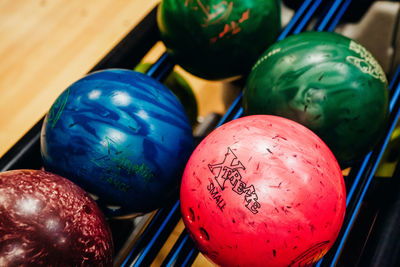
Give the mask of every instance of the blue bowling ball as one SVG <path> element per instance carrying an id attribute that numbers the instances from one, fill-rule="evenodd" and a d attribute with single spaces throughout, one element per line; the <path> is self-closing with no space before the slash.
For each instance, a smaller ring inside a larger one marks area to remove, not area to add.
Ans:
<path id="1" fill-rule="evenodd" d="M 148 76 L 135 71 L 118 69 L 109 69 L 92 73 L 73 83 L 58 97 L 45 117 L 41 133 L 41 152 L 45 169 L 68 178 L 93 195 L 104 213 L 109 217 L 127 216 L 152 211 L 164 205 L 177 192 L 185 165 L 193 149 L 193 136 L 189 120 L 182 105 L 172 92 L 159 82 Z"/>

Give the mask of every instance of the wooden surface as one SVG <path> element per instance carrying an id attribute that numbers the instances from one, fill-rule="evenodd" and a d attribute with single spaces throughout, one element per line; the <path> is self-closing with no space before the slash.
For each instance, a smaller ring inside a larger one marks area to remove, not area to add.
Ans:
<path id="1" fill-rule="evenodd" d="M 2 155 L 32 127 L 46 113 L 53 102 L 66 87 L 84 75 L 105 55 L 157 4 L 159 0 L 40 0 L 0 0 L 0 155 Z M 203 82 L 195 78 L 189 78 L 191 84 L 195 89 L 196 97 L 203 101 L 199 105 L 200 113 L 204 114 L 213 109 L 221 111 L 221 106 L 214 108 L 201 90 L 204 86 Z M 220 94 L 220 84 L 214 84 L 215 89 L 205 90 L 214 94 Z M 149 55 L 149 59 L 156 58 Z"/>
<path id="2" fill-rule="evenodd" d="M 147 13 L 159 0 L 84 0 L 43 0 L 39 1 L 25 0 L 1 0 L 0 5 L 0 121 L 0 153 L 3 154 L 36 122 L 45 114 L 57 96 L 71 83 L 86 73 Z"/>

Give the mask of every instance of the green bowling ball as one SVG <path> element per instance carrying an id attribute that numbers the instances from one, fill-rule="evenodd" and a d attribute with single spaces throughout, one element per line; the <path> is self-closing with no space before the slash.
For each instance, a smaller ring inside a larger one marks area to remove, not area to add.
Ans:
<path id="1" fill-rule="evenodd" d="M 253 67 L 244 87 L 243 105 L 245 114 L 272 114 L 282 116 L 297 121 L 315 132 L 330 148 L 343 167 L 359 160 L 374 147 L 385 128 L 388 117 L 388 86 L 386 76 L 380 65 L 366 49 L 355 41 L 336 33 L 320 32 L 305 32 L 300 34 L 291 36 L 271 46 L 258 60 Z"/>
<path id="2" fill-rule="evenodd" d="M 163 84 L 175 94 L 182 104 L 190 121 L 192 127 L 197 124 L 198 111 L 198 107 L 197 103 L 196 98 L 190 85 L 180 74 L 174 71 L 168 75 Z M 133 69 L 139 72 L 144 73 L 149 70 L 152 65 L 151 63 L 145 63 L 141 62 Z"/>
<path id="3" fill-rule="evenodd" d="M 275 41 L 281 29 L 280 0 L 247 0 L 243 1 L 223 0 L 163 0 L 158 8 L 157 21 L 162 40 L 167 48 L 168 53 L 172 55 L 180 66 L 195 76 L 210 80 L 220 80 L 239 76 L 248 73 L 257 59 L 265 49 Z"/>

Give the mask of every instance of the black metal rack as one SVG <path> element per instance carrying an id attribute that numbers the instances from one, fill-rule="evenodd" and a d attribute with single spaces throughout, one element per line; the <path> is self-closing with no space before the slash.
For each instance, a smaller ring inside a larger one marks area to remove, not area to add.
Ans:
<path id="1" fill-rule="evenodd" d="M 393 177 L 386 179 L 379 179 L 374 175 L 400 116 L 400 67 L 391 78 L 390 89 L 390 121 L 384 137 L 378 145 L 360 163 L 353 165 L 346 179 L 347 199 L 347 207 L 344 223 L 336 242 L 330 251 L 316 266 L 326 266 L 400 266 L 400 256 L 396 256 L 400 250 L 399 232 L 396 219 L 400 218 L 400 184 L 397 180 L 400 175 L 400 168 L 396 168 Z M 132 220 L 110 220 L 116 249 L 115 262 L 116 266 L 150 266 L 180 220 L 179 200 L 176 198 L 164 208 Z M 104 58 L 90 71 L 111 68 L 125 68 L 132 69 L 154 45 L 160 39 L 156 23 L 156 7 Z M 343 17 L 352 0 L 304 0 L 290 21 L 282 31 L 278 39 L 310 29 L 320 31 L 333 31 Z M 39 142 L 42 118 L 0 160 L 0 171 L 31 168 L 38 169 L 42 167 Z M 191 266 L 199 253 L 184 229 L 162 262 L 160 266 Z M 198 134 L 195 140 L 200 141 L 208 131 L 226 122 L 242 116 L 241 92 L 219 121 L 208 122 Z M 150 69 L 147 74 L 158 80 L 163 80 L 173 69 L 174 63 L 166 52 Z"/>

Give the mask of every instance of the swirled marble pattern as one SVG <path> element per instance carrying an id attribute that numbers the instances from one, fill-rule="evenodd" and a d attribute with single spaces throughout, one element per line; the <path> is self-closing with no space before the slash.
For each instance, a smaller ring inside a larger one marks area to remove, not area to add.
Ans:
<path id="1" fill-rule="evenodd" d="M 191 126 L 182 105 L 169 89 L 149 76 L 134 71 L 132 70 L 105 70 L 90 74 L 75 82 L 60 95 L 45 118 L 42 129 L 41 140 L 41 150 L 45 168 L 72 180 L 86 190 L 98 197 L 97 202 L 107 216 L 125 216 L 133 213 L 150 211 L 163 206 L 166 202 L 177 190 L 185 164 L 193 148 L 193 138 Z"/>
<path id="2" fill-rule="evenodd" d="M 198 106 L 195 94 L 194 94 L 193 90 L 189 84 L 182 75 L 175 71 L 172 71 L 167 77 L 164 81 L 163 84 L 175 94 L 182 104 L 184 108 L 192 126 L 193 127 L 197 125 L 198 110 Z M 150 67 L 154 64 L 150 63 L 140 63 L 133 69 L 139 72 L 144 73 L 150 69 Z"/>
<path id="3" fill-rule="evenodd" d="M 93 200 L 86 192 L 70 181 L 62 177 L 48 172 L 36 170 L 14 170 L 0 173 L 0 266 L 112 266 L 113 246 L 111 232 L 104 216 Z"/>
<path id="4" fill-rule="evenodd" d="M 385 128 L 388 117 L 388 92 L 386 76 L 379 64 L 366 49 L 352 40 L 336 33 L 318 32 L 307 32 L 291 36 L 271 46 L 259 59 L 254 66 L 248 78 L 244 91 L 243 103 L 246 114 L 270 114 L 277 115 L 292 119 L 304 125 L 314 131 L 326 142 L 342 165 L 349 164 L 360 159 L 376 144 Z"/>
<path id="5" fill-rule="evenodd" d="M 162 39 L 168 51 L 184 69 L 195 75 L 206 79 L 215 80 L 246 74 L 250 71 L 251 67 L 264 50 L 275 41 L 281 29 L 280 10 L 280 3 L 276 0 L 248 0 L 244 1 L 220 0 L 163 0 L 160 5 L 157 19 Z"/>

